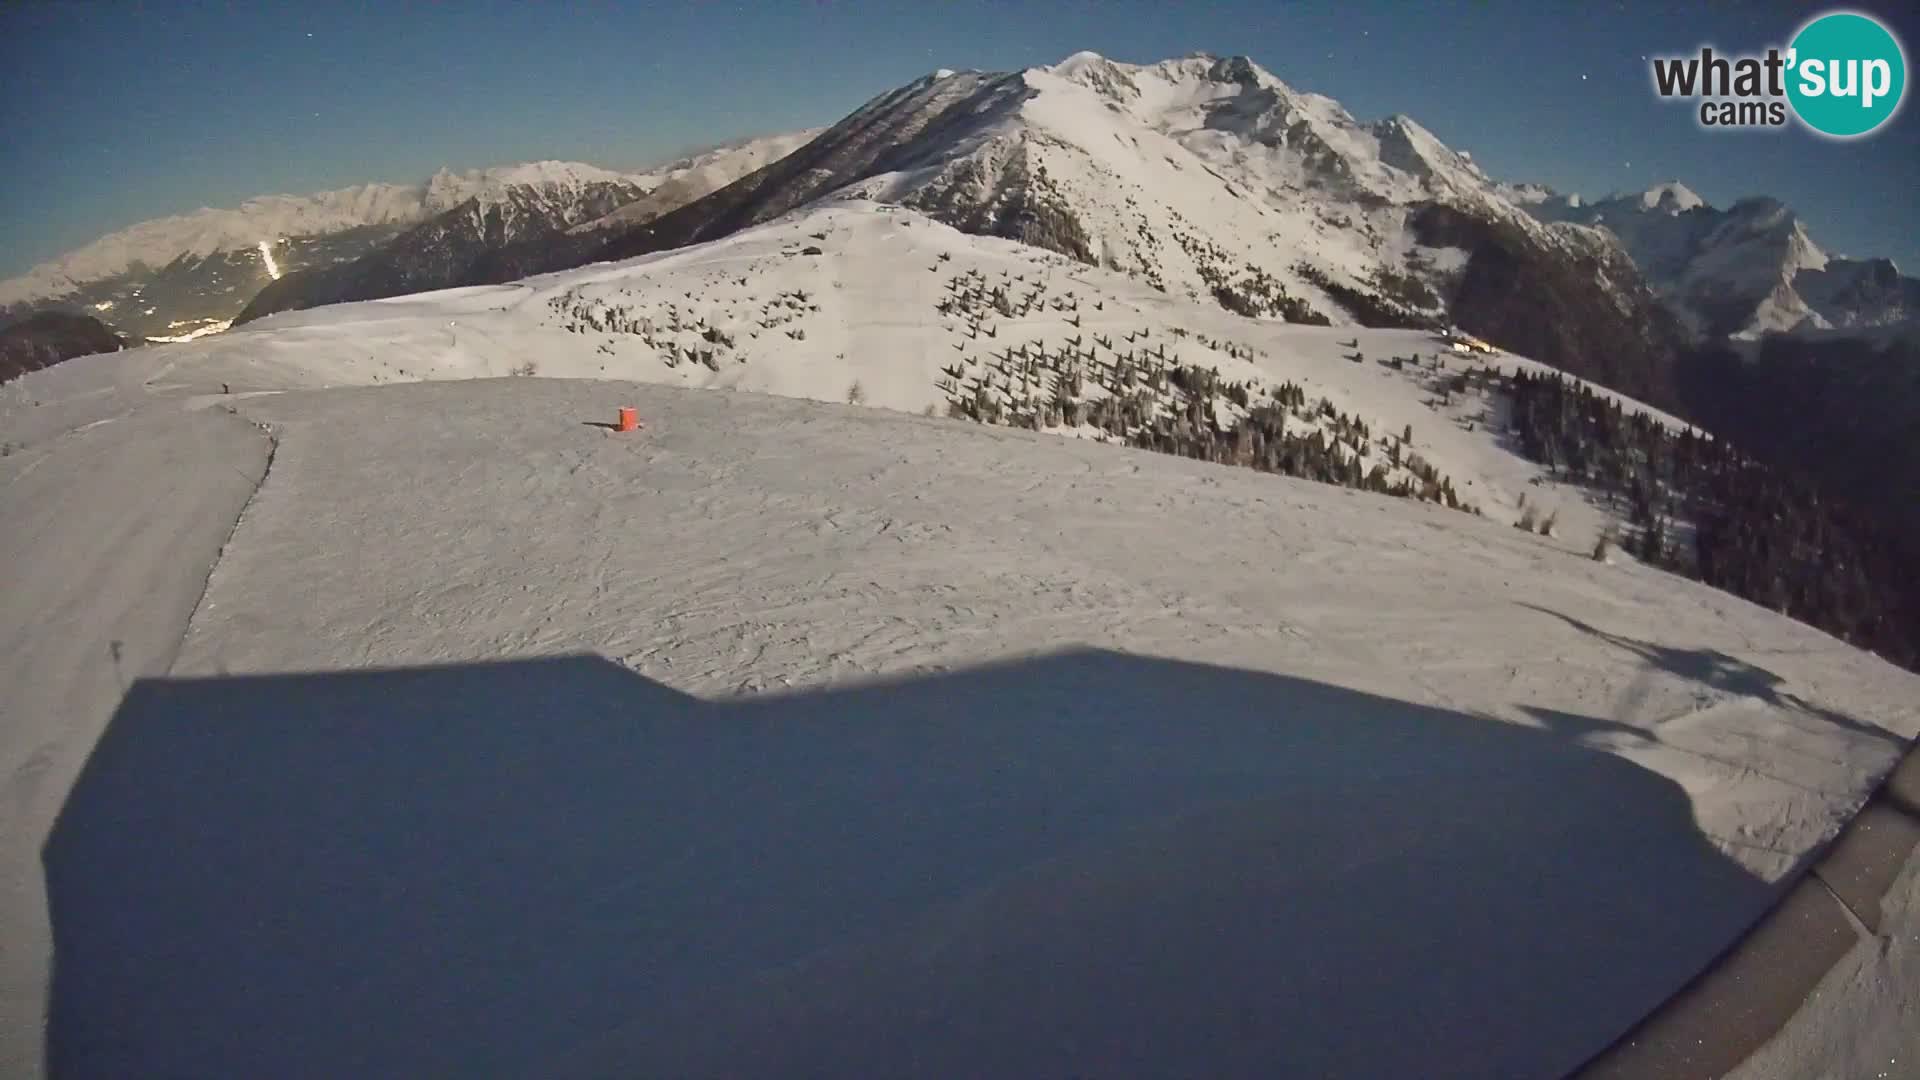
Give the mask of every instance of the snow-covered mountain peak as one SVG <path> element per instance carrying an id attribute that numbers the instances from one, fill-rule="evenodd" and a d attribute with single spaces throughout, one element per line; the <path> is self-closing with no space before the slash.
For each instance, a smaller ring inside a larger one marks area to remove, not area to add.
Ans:
<path id="1" fill-rule="evenodd" d="M 1121 108 L 1125 108 L 1142 96 L 1135 77 L 1142 70 L 1140 66 L 1113 61 L 1094 52 L 1082 50 L 1051 66 L 1034 69 L 1027 75 L 1043 75 L 1088 88 Z M 1046 80 L 1029 78 L 1028 82 L 1045 86 Z"/>
<path id="2" fill-rule="evenodd" d="M 1729 225 L 1750 232 L 1767 232 L 1796 233 L 1804 237 L 1804 227 L 1793 210 L 1783 202 L 1770 196 L 1749 196 L 1736 201 L 1726 212 Z"/>
<path id="3" fill-rule="evenodd" d="M 1411 169 L 1385 166 L 1379 137 L 1330 97 L 1297 90 L 1244 56 L 1218 57 L 1203 52 L 1147 64 L 1123 63 L 1084 51 L 1051 66 L 1026 71 L 1026 82 L 1038 95 L 1066 97 L 1089 90 L 1112 111 L 1181 143 L 1217 170 L 1253 170 L 1247 179 L 1258 188 L 1296 189 L 1321 185 L 1402 201 L 1419 194 L 1421 176 L 1441 175 L 1443 186 L 1482 184 L 1477 171 L 1417 125 L 1389 127 L 1395 151 Z M 1073 106 L 1063 101 L 1025 110 L 1029 116 L 1044 112 L 1059 122 Z M 1075 121 L 1076 134 L 1096 126 Z"/>
<path id="4" fill-rule="evenodd" d="M 1531 182 L 1523 182 L 1515 184 L 1506 184 L 1504 190 L 1507 198 L 1516 205 L 1526 207 L 1541 207 L 1555 205 L 1571 208 L 1579 206 L 1579 196 L 1575 194 L 1563 196 L 1544 185 Z"/>
<path id="5" fill-rule="evenodd" d="M 1112 63 L 1099 53 L 1089 50 L 1083 50 L 1074 53 L 1047 69 L 1051 72 L 1064 78 L 1073 78 L 1087 69 L 1108 65 Z"/>
<path id="6" fill-rule="evenodd" d="M 714 239 L 817 202 L 880 201 L 915 209 L 962 230 L 1014 239 L 1090 264 L 1130 274 L 1166 294 L 1216 301 L 1234 312 L 1299 322 L 1429 325 L 1489 302 L 1475 294 L 1456 313 L 1446 310 L 1463 269 L 1497 222 L 1502 243 L 1546 264 L 1567 256 L 1606 262 L 1587 302 L 1560 299 L 1567 324 L 1598 312 L 1638 312 L 1643 292 L 1624 257 L 1596 230 L 1535 222 L 1471 161 L 1406 116 L 1364 124 L 1331 98 L 1294 89 L 1245 58 L 1196 55 L 1137 65 L 1082 51 L 1053 64 L 1011 73 L 969 72 L 915 82 L 878 95 L 795 154 L 671 215 L 610 236 L 582 260 L 613 261 Z M 526 267 L 529 273 L 575 265 L 555 261 Z"/>
<path id="7" fill-rule="evenodd" d="M 430 178 L 426 188 L 428 205 L 434 207 L 436 211 L 443 211 L 464 200 L 466 192 L 461 175 L 448 168 L 443 167 Z"/>
<path id="8" fill-rule="evenodd" d="M 1638 196 L 1639 204 L 1643 210 L 1674 214 L 1681 213 L 1706 205 L 1702 198 L 1679 181 L 1675 180 L 1650 187 Z"/>
<path id="9" fill-rule="evenodd" d="M 1244 55 L 1220 56 L 1206 52 L 1196 52 L 1183 56 L 1157 62 L 1148 66 L 1171 81 L 1201 81 L 1246 88 L 1285 86 L 1277 77 Z"/>
<path id="10" fill-rule="evenodd" d="M 484 206 L 500 202 L 516 189 L 531 188 L 546 194 L 578 192 L 595 184 L 623 184 L 640 186 L 646 178 L 613 171 L 582 163 L 547 160 L 507 166 L 468 170 L 459 173 L 443 168 L 428 182 L 426 202 L 433 212 L 442 212 L 470 199 L 479 199 Z"/>
<path id="11" fill-rule="evenodd" d="M 1171 79 L 1202 81 L 1242 88 L 1272 87 L 1284 85 L 1273 75 L 1244 55 L 1220 56 L 1205 52 L 1195 52 L 1182 57 L 1162 61 L 1151 66 Z"/>
<path id="12" fill-rule="evenodd" d="M 1131 115 L 1158 128 L 1178 128 L 1183 121 L 1198 127 L 1193 112 L 1221 102 L 1252 96 L 1266 109 L 1282 103 L 1298 110 L 1316 95 L 1301 95 L 1244 56 L 1221 58 L 1203 52 L 1143 65 L 1112 60 L 1090 51 L 1082 51 L 1052 66 L 1032 69 L 1030 74 L 1041 74 L 1086 87 L 1126 108 Z"/>
<path id="13" fill-rule="evenodd" d="M 1602 227 L 1618 241 L 1647 280 L 1685 322 L 1707 336 L 1757 337 L 1765 333 L 1895 325 L 1920 315 L 1920 281 L 1902 276 L 1886 259 L 1856 260 L 1834 256 L 1819 247 L 1793 209 L 1772 196 L 1749 196 L 1719 210 L 1679 181 L 1668 181 L 1638 193 L 1618 194 L 1587 204 L 1575 196 L 1513 200 L 1541 219 Z"/>
<path id="14" fill-rule="evenodd" d="M 1450 149 L 1430 131 L 1405 115 L 1395 115 L 1372 125 L 1371 131 L 1378 140 L 1380 159 L 1385 163 L 1408 173 L 1462 192 L 1482 189 L 1492 181 L 1467 154 Z"/>
<path id="15" fill-rule="evenodd" d="M 1741 199 L 1728 210 L 1723 221 L 1709 234 L 1708 242 L 1717 246 L 1739 242 L 1763 245 L 1778 255 L 1782 271 L 1789 277 L 1798 270 L 1824 268 L 1828 257 L 1812 240 L 1801 221 L 1790 207 L 1771 197 L 1758 196 Z"/>

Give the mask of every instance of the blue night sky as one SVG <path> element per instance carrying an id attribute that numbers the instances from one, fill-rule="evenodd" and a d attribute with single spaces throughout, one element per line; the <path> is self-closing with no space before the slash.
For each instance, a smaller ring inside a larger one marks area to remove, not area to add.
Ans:
<path id="1" fill-rule="evenodd" d="M 1891 125 L 1865 140 L 1835 144 L 1796 128 L 1711 134 L 1696 127 L 1688 106 L 1655 101 L 1643 55 L 1780 46 L 1822 4 L 1409 4 L 1113 2 L 767 3 L 427 3 L 386 0 L 348 4 L 0 4 L 0 146 L 0 276 L 141 220 L 276 192 L 306 192 L 377 180 L 420 182 L 435 170 L 553 157 L 632 167 L 733 137 L 831 123 L 873 95 L 940 67 L 1004 70 L 1054 62 L 1081 48 L 1134 62 L 1198 52 L 1247 55 L 1295 87 L 1332 95 L 1363 120 L 1405 112 L 1497 175 L 1595 196 L 1679 178 L 1720 207 L 1745 194 L 1772 193 L 1795 207 L 1830 252 L 1893 256 L 1909 274 L 1920 270 L 1920 110 L 1909 104 Z M 1903 2 L 1848 5 L 1886 18 L 1915 54 L 1920 24 Z"/>

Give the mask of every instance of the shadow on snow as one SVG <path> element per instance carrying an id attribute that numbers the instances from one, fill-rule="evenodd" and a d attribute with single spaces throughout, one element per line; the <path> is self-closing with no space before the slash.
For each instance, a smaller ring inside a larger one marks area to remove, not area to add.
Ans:
<path id="1" fill-rule="evenodd" d="M 401 670 L 138 681 L 77 781 L 43 852 L 56 948 L 47 1061 L 54 1076 L 971 1074 L 1560 1075 L 1603 1047 L 1704 965 L 1766 906 L 1772 893 L 1703 840 L 1681 789 L 1650 771 L 1547 733 L 1292 678 L 1098 651 L 1076 651 L 948 673 L 768 698 L 704 703 L 591 656 Z"/>
<path id="2" fill-rule="evenodd" d="M 1814 718 L 1898 748 L 1905 743 L 1898 735 L 1834 710 L 1820 708 L 1794 694 L 1779 689 L 1786 680 L 1771 671 L 1717 650 L 1677 648 L 1610 632 L 1563 613 L 1531 603 L 1517 602 L 1516 606 L 1554 617 L 1585 635 L 1639 657 L 1645 670 L 1658 670 L 1685 681 L 1735 697 L 1750 697 L 1772 708 Z M 1650 730 L 1624 722 L 1639 707 L 1631 695 L 1615 720 L 1598 726 L 1651 736 Z"/>

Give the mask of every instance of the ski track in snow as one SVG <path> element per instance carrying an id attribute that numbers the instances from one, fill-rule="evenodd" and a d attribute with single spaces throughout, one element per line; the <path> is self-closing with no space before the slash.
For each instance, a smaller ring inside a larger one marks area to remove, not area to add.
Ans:
<path id="1" fill-rule="evenodd" d="M 9 571 L 0 599 L 0 812 L 8 823 L 0 837 L 0 1027 L 0 1071 L 12 1076 L 34 1075 L 41 1065 L 37 1038 L 48 955 L 47 915 L 39 862 L 41 842 L 113 709 L 133 679 L 167 673 L 209 571 L 268 459 L 268 441 L 257 428 L 223 411 L 188 415 L 160 404 L 111 423 L 93 421 L 38 457 L 0 462 L 0 561 Z"/>

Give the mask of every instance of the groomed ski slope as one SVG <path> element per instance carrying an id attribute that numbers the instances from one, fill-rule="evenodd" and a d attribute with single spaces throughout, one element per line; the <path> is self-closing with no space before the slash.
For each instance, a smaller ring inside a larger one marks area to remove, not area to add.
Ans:
<path id="1" fill-rule="evenodd" d="M 0 395 L 0 500 L 10 573 L 0 691 L 6 723 L 6 1051 L 10 1073 L 39 1066 L 38 1014 L 50 1015 L 55 1069 L 333 1076 L 400 1061 L 410 1072 L 897 1071 L 939 1062 L 1018 1072 L 1201 1061 L 1221 1072 L 1557 1076 L 1664 1000 L 1763 910 L 1779 885 L 1844 822 L 1919 727 L 1920 678 L 1743 601 L 1632 563 L 1586 560 L 1591 533 L 1542 538 L 1510 529 L 1502 500 L 1553 492 L 1491 438 L 1425 406 L 1418 384 L 1344 352 L 1410 350 L 1419 335 L 1254 324 L 902 215 L 844 206 L 691 251 L 511 285 L 310 312 L 189 345 L 86 358 L 26 378 Z M 939 251 L 985 274 L 1050 272 L 1115 313 L 1113 329 L 1181 327 L 1254 345 L 1256 372 L 1307 383 L 1380 425 L 1414 424 L 1421 451 L 1484 499 L 1488 517 L 1063 437 L 918 416 L 956 336 L 930 312 Z M 580 335 L 550 321 L 559 294 L 725 308 L 722 266 L 751 310 L 799 288 L 819 299 L 806 328 L 723 366 L 669 366 L 631 335 Z M 834 399 L 859 379 L 869 408 L 658 385 L 680 383 Z M 126 702 L 98 752 L 118 691 L 136 676 L 180 679 Z M 637 405 L 648 428 L 622 437 L 604 429 L 617 405 Z M 110 587 L 146 629 L 80 602 Z M 105 690 L 51 698 L 49 673 Z M 132 556 L 96 539 L 107 526 L 140 538 Z M 163 571 L 206 588 L 183 605 Z M 391 682 L 355 672 L 429 668 Z M 545 378 L 492 378 L 531 362 Z"/>

